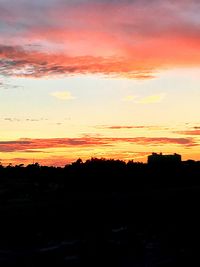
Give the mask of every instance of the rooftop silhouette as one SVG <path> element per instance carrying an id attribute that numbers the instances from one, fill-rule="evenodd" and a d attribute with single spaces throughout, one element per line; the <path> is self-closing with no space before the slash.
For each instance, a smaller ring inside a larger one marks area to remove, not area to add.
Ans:
<path id="1" fill-rule="evenodd" d="M 149 155 L 148 158 L 148 164 L 177 164 L 181 163 L 182 157 L 181 159 L 181 155 L 175 153 L 171 155 L 172 154 L 165 155 L 161 153 L 160 154 L 154 153 L 151 154 L 153 155 Z"/>

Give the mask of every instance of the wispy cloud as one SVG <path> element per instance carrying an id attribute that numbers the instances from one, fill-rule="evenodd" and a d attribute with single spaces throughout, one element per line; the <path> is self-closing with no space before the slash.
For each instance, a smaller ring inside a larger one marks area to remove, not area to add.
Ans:
<path id="1" fill-rule="evenodd" d="M 200 126 L 197 125 L 199 124 L 194 125 L 193 123 L 185 123 L 185 126 L 187 126 L 183 128 L 182 126 L 180 130 L 176 130 L 176 128 L 173 132 L 173 133 L 181 135 L 194 136 L 199 136 L 200 134 Z"/>
<path id="2" fill-rule="evenodd" d="M 112 126 L 105 126 L 104 129 L 118 130 L 121 129 L 140 129 L 149 128 L 146 126 L 133 126 L 123 125 L 125 126 L 119 125 L 116 125 Z"/>
<path id="3" fill-rule="evenodd" d="M 132 102 L 139 96 L 129 95 L 127 97 L 126 95 L 123 99 L 122 97 L 122 101 L 128 102 Z"/>
<path id="4" fill-rule="evenodd" d="M 160 93 L 160 94 L 145 96 L 146 97 L 142 97 L 138 95 L 137 96 L 131 95 L 125 96 L 123 99 L 122 97 L 122 101 L 131 102 L 141 104 L 151 104 L 163 102 L 161 101 L 165 98 L 166 94 L 164 93 Z"/>
<path id="5" fill-rule="evenodd" d="M 162 93 L 161 94 L 153 95 L 148 96 L 140 99 L 137 101 L 136 102 L 136 103 L 143 104 L 151 104 L 163 102 L 161 101 L 165 98 L 166 94 Z"/>
<path id="6" fill-rule="evenodd" d="M 76 98 L 70 94 L 72 93 L 68 91 L 55 91 L 57 92 L 52 92 L 50 95 L 58 99 L 63 100 L 71 100 Z"/>
<path id="7" fill-rule="evenodd" d="M 4 79 L 0 79 L 0 89 L 7 89 L 5 90 L 10 89 L 20 89 L 23 87 L 15 84 L 11 84 L 8 80 Z M 1 62 L 0 65 L 1 67 Z M 0 72 L 1 74 L 1 69 Z"/>
<path id="8" fill-rule="evenodd" d="M 200 129 L 195 129 L 197 130 L 190 130 L 180 131 L 176 131 L 176 133 L 184 135 L 200 135 Z"/>
<path id="9" fill-rule="evenodd" d="M 3 117 L 5 118 L 0 118 L 1 119 L 5 121 L 12 122 L 35 122 L 46 121 L 49 119 L 45 118 L 23 118 L 17 117 L 19 118 L 13 117 Z"/>
<path id="10" fill-rule="evenodd" d="M 157 130 L 167 130 L 170 128 L 159 126 L 155 126 L 151 125 L 153 126 L 143 125 L 110 125 L 112 126 L 104 125 L 97 125 L 99 126 L 95 126 L 95 128 L 106 129 L 115 130 L 132 129 L 140 129 Z"/>

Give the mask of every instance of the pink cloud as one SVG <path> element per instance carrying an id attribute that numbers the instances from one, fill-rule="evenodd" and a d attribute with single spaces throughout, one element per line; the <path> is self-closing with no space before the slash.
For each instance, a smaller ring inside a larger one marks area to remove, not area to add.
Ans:
<path id="1" fill-rule="evenodd" d="M 115 75 L 132 78 L 151 78 L 156 71 L 163 68 L 175 66 L 187 66 L 200 65 L 200 56 L 199 52 L 200 46 L 200 21 L 199 17 L 200 7 L 197 1 L 165 1 L 155 0 L 151 1 L 141 0 L 131 1 L 127 0 L 123 1 L 88 0 L 82 1 L 65 2 L 60 0 L 42 1 L 42 3 L 37 0 L 33 2 L 27 1 L 21 1 L 16 4 L 9 0 L 0 4 L 0 21 L 2 25 L 0 39 L 0 43 L 11 44 L 6 47 L 1 46 L 1 74 L 13 75 L 19 72 L 23 75 L 36 77 L 66 74 L 91 74 Z M 30 43 L 34 46 L 28 47 Z"/>

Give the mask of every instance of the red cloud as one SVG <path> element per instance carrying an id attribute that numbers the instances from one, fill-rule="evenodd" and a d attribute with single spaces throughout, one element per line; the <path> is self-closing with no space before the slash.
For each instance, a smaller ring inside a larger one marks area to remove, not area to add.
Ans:
<path id="1" fill-rule="evenodd" d="M 184 146 L 188 147 L 198 145 L 193 138 L 179 138 L 155 137 L 149 138 L 145 137 L 125 138 L 120 138 L 98 137 L 81 137 L 79 138 L 63 138 L 41 139 L 21 139 L 13 141 L 0 141 L 0 152 L 17 152 L 15 151 L 27 152 L 50 148 L 80 147 L 103 146 L 113 146 L 117 143 L 128 143 L 133 144 L 155 146 L 160 145 L 171 144 L 175 144 Z"/>
<path id="2" fill-rule="evenodd" d="M 147 126 L 127 126 L 115 125 L 113 126 L 103 126 L 105 127 L 102 126 L 103 129 L 120 130 L 121 129 L 137 129 L 150 128 Z"/>
<path id="3" fill-rule="evenodd" d="M 38 77 L 55 75 L 74 74 L 85 74 L 89 73 L 96 74 L 112 75 L 114 76 L 118 75 L 123 76 L 141 78 L 145 78 L 151 76 L 151 69 L 148 67 L 135 67 L 133 63 L 123 59 L 115 57 L 109 57 L 105 58 L 101 57 L 86 56 L 72 57 L 60 54 L 50 54 L 39 52 L 29 51 L 25 51 L 20 47 L 0 46 L 0 56 L 1 60 L 0 65 L 0 73 L 6 75 L 20 76 L 33 77 Z"/>
<path id="4" fill-rule="evenodd" d="M 92 74 L 115 75 L 132 78 L 151 78 L 156 71 L 163 68 L 174 66 L 187 66 L 200 65 L 200 37 L 199 30 L 200 21 L 199 17 L 200 7 L 198 1 L 162 1 L 158 0 L 112 1 L 97 0 L 91 1 L 58 1 L 41 1 L 35 0 L 34 4 L 27 1 L 22 5 L 13 3 L 8 0 L 1 4 L 3 10 L 0 14 L 0 21 L 2 28 L 0 39 L 1 43 L 12 44 L 8 46 L 0 46 L 0 73 L 7 75 L 17 75 L 37 77 L 65 74 Z M 30 42 L 33 46 L 27 46 Z M 20 48 L 17 44 L 26 49 Z"/>
<path id="5" fill-rule="evenodd" d="M 155 126 L 139 125 L 117 125 L 109 126 L 103 125 L 101 126 L 95 126 L 95 128 L 105 129 L 116 130 L 131 129 L 141 129 L 156 130 L 169 130 L 169 128 L 160 126 Z"/>

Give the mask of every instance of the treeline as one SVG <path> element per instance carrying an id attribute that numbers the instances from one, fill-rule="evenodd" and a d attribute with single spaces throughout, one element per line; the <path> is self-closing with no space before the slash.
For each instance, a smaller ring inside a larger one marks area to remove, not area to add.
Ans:
<path id="1" fill-rule="evenodd" d="M 198 256 L 200 231 L 199 226 L 199 216 L 198 212 L 200 200 L 200 162 L 190 161 L 173 164 L 152 165 L 130 161 L 126 162 L 119 160 L 110 160 L 93 158 L 84 162 L 80 159 L 75 162 L 64 167 L 55 167 L 41 166 L 37 163 L 26 166 L 20 165 L 14 166 L 0 167 L 0 203 L 1 223 L 0 236 L 1 234 L 0 247 L 31 247 L 50 246 L 54 241 L 71 240 L 83 240 L 80 254 L 84 256 L 85 262 L 92 256 L 93 261 L 91 266 L 99 266 L 95 263 L 101 258 L 105 264 L 108 254 L 112 265 L 115 258 L 117 263 L 120 257 L 126 261 L 126 253 L 138 255 L 138 249 L 145 254 L 140 257 L 146 260 L 146 255 L 150 252 L 153 244 L 156 250 L 153 255 L 157 257 L 157 249 L 162 252 L 177 255 L 184 249 L 190 252 L 185 253 L 191 259 Z M 195 255 L 188 250 L 188 245 L 198 251 Z M 52 254 L 52 249 L 47 255 L 47 260 Z M 185 266 L 175 262 L 174 266 Z M 78 266 L 68 264 L 59 266 Z M 176 252 L 171 253 L 171 248 Z M 63 258 L 60 256 L 58 263 Z M 41 252 L 42 257 L 45 252 Z"/>
<path id="2" fill-rule="evenodd" d="M 121 191 L 127 191 L 150 190 L 150 188 L 159 188 L 176 187 L 195 186 L 200 185 L 200 162 L 191 161 L 187 161 L 176 164 L 165 164 L 161 165 L 157 164 L 147 164 L 130 161 L 126 162 L 119 160 L 109 159 L 111 160 L 92 158 L 84 162 L 80 159 L 64 167 L 54 167 L 42 166 L 37 163 L 28 165 L 26 167 L 22 164 L 14 166 L 10 165 L 4 167 L 0 164 L 0 184 L 1 188 L 24 188 L 28 187 L 33 189 L 38 192 L 63 191 L 99 191 L 101 190 L 110 192 Z"/>

